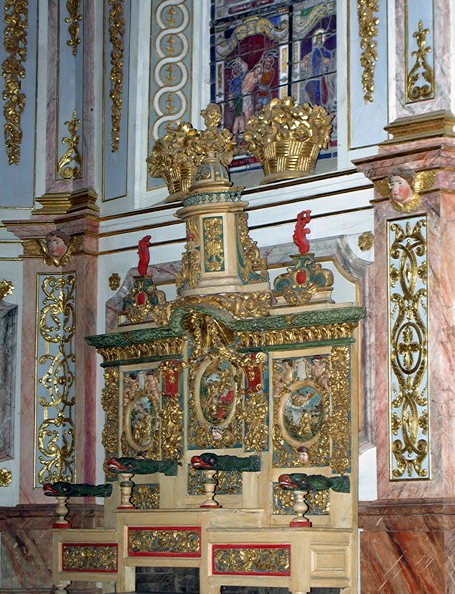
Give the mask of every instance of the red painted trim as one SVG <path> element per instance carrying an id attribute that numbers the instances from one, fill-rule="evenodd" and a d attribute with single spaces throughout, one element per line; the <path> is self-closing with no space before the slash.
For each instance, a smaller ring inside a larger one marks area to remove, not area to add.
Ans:
<path id="1" fill-rule="evenodd" d="M 246 575 L 269 576 L 290 576 L 291 572 L 291 544 L 242 544 L 228 544 L 224 545 L 212 545 L 212 575 Z M 277 548 L 289 550 L 289 570 L 286 572 L 240 572 L 216 571 L 215 566 L 215 551 L 222 549 L 271 549 Z"/>
<path id="2" fill-rule="evenodd" d="M 145 526 L 143 527 L 128 527 L 128 556 L 151 557 L 178 557 L 197 558 L 201 557 L 201 527 L 197 526 L 192 527 L 186 526 Z M 156 551 L 158 552 L 134 552 L 130 550 L 130 532 L 135 531 L 135 530 L 172 531 L 176 531 L 174 530 L 197 532 L 199 537 L 199 551 L 192 553 L 164 552 Z"/>
<path id="3" fill-rule="evenodd" d="M 87 542 L 83 543 L 71 542 L 61 542 L 61 561 L 62 571 L 68 572 L 97 573 L 118 573 L 118 543 L 103 543 Z M 65 568 L 63 558 L 63 553 L 64 547 L 70 546 L 87 546 L 94 547 L 98 546 L 109 547 L 115 547 L 116 551 L 116 564 L 115 569 L 110 570 L 106 569 L 77 569 Z"/>

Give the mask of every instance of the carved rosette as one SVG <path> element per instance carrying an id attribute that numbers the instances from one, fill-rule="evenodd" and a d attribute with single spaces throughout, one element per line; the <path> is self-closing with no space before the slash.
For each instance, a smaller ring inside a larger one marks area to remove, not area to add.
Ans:
<path id="1" fill-rule="evenodd" d="M 265 184 L 284 179 L 299 178 L 313 173 L 320 150 L 327 147 L 332 128 L 331 121 L 334 115 L 329 115 L 323 107 L 316 105 L 312 108 L 309 104 L 298 105 L 292 97 L 286 97 L 282 99 L 275 98 L 260 110 L 259 115 L 249 118 L 244 136 L 248 149 L 260 162 L 263 168 L 265 176 L 261 183 Z"/>

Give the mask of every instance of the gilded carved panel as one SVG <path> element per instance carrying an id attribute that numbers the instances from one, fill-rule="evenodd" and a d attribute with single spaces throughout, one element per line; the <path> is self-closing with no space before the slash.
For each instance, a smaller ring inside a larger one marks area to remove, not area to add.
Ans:
<path id="1" fill-rule="evenodd" d="M 35 409 L 37 450 L 35 464 L 35 484 L 66 480 L 72 483 L 75 479 L 75 406 L 76 384 L 76 321 L 75 317 L 76 289 L 76 273 L 66 274 L 37 274 L 38 292 L 38 301 L 36 331 L 36 392 Z"/>
<path id="2" fill-rule="evenodd" d="M 290 575 L 291 551 L 290 545 L 214 545 L 212 548 L 212 570 L 213 574 L 257 575 Z"/>
<path id="3" fill-rule="evenodd" d="M 317 467 L 328 466 L 335 472 L 343 474 L 350 470 L 350 362 L 349 347 L 345 346 L 332 347 L 330 352 L 320 352 L 312 354 L 298 355 L 290 353 L 285 357 L 274 357 L 272 369 L 273 411 L 273 466 L 278 467 L 298 467 L 310 464 Z"/>
<path id="4" fill-rule="evenodd" d="M 430 459 L 428 372 L 428 269 L 427 221 L 425 216 L 417 216 L 388 223 L 388 268 L 389 272 L 388 295 L 389 366 L 390 468 L 391 480 L 430 479 Z"/>
<path id="5" fill-rule="evenodd" d="M 113 573 L 117 571 L 118 565 L 118 546 L 116 543 L 110 544 L 84 544 L 62 543 L 62 570 L 70 572 L 72 571 L 79 572 L 106 572 Z"/>
<path id="6" fill-rule="evenodd" d="M 152 527 L 142 528 L 128 528 L 128 556 L 134 556 L 183 557 L 201 557 L 201 529 L 198 527 L 170 527 L 169 526 L 156 528 Z"/>

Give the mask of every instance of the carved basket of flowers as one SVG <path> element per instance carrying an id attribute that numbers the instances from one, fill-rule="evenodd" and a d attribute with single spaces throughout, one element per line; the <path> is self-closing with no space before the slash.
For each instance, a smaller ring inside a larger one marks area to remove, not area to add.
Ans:
<path id="1" fill-rule="evenodd" d="M 282 99 L 275 98 L 261 109 L 257 116 L 252 117 L 248 121 L 244 137 L 248 149 L 260 162 L 263 168 L 265 176 L 261 183 L 265 184 L 280 180 L 303 177 L 314 172 L 317 159 L 321 148 L 326 148 L 329 140 L 332 128 L 331 121 L 334 115 L 329 115 L 323 107 L 317 105 L 312 108 L 307 102 L 302 105 L 296 103 L 293 97 L 286 97 Z"/>
<path id="2" fill-rule="evenodd" d="M 193 177 L 198 166 L 205 155 L 198 145 L 199 131 L 194 129 L 189 122 L 179 122 L 175 124 L 171 123 L 167 125 L 167 134 L 156 141 L 151 154 L 147 159 L 149 166 L 149 172 L 152 177 L 158 177 L 163 178 L 170 192 L 165 202 L 172 202 L 180 200 L 188 191 L 193 181 Z"/>

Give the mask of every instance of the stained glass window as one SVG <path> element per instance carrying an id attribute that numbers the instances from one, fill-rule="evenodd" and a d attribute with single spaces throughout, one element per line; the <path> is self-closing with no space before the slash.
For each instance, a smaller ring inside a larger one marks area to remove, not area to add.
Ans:
<path id="1" fill-rule="evenodd" d="M 336 114 L 336 16 L 334 0 L 305 0 L 300 2 L 277 0 L 212 0 L 211 43 L 211 100 L 223 105 L 223 124 L 233 132 L 238 143 L 237 153 L 232 166 L 239 170 L 254 166 L 254 158 L 248 155 L 242 139 L 247 120 L 255 114 L 274 97 L 293 96 L 298 102 L 324 106 L 329 113 Z M 320 158 L 335 158 L 337 142 L 336 121 L 334 117 L 331 139 L 327 149 L 321 151 Z"/>

